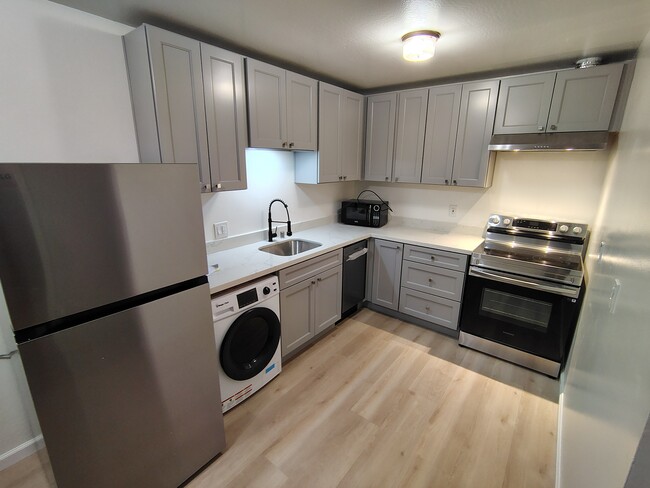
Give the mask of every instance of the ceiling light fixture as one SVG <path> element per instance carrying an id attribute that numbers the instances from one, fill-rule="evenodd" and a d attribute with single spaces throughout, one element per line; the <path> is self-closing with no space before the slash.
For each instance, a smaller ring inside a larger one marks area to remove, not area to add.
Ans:
<path id="1" fill-rule="evenodd" d="M 407 33 L 402 37 L 403 45 L 403 58 L 409 61 L 422 61 L 427 60 L 433 57 L 435 50 L 435 45 L 440 37 L 440 33 L 435 31 L 427 30 L 420 30 Z"/>

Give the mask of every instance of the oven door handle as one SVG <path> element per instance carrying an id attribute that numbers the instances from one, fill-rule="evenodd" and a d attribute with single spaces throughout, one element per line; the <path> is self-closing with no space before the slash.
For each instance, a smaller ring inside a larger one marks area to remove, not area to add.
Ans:
<path id="1" fill-rule="evenodd" d="M 477 277 L 515 285 L 560 295 L 572 298 L 578 298 L 580 292 L 580 288 L 570 287 L 560 284 L 555 285 L 545 284 L 533 281 L 529 281 L 518 278 L 515 278 L 510 275 L 493 270 L 487 271 L 483 269 L 475 267 L 469 267 L 469 275 Z"/>

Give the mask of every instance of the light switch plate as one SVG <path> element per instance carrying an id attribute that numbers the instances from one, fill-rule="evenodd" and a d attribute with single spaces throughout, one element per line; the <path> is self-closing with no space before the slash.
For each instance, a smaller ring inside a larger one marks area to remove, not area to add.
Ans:
<path id="1" fill-rule="evenodd" d="M 215 239 L 223 239 L 228 237 L 228 223 L 227 221 L 223 221 L 221 222 L 215 223 L 213 224 L 214 228 Z"/>

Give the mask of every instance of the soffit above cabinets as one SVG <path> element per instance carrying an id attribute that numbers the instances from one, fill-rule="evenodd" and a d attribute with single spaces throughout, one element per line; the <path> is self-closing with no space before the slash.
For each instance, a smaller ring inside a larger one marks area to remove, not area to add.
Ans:
<path id="1" fill-rule="evenodd" d="M 206 40 L 226 48 L 264 60 L 284 63 L 287 67 L 359 90 L 454 78 L 474 73 L 498 72 L 518 67 L 551 65 L 559 60 L 569 61 L 588 56 L 636 50 L 650 27 L 650 2 L 643 0 L 552 0 L 504 0 L 498 3 L 481 0 L 277 0 L 197 0 L 189 2 L 174 0 L 51 0 L 68 6 L 135 27 L 145 22 Z M 442 33 L 433 60 L 421 63 L 408 62 L 401 58 L 401 35 L 418 29 L 435 29 Z"/>

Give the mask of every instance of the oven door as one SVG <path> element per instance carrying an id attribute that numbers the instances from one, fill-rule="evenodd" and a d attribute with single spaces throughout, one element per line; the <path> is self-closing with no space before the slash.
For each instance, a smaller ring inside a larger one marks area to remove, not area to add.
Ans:
<path id="1" fill-rule="evenodd" d="M 560 363 L 562 363 L 567 346 L 567 342 L 572 334 L 578 317 L 583 287 L 579 288 L 537 280 L 501 272 L 471 267 L 466 282 L 461 317 L 460 330 L 466 333 Z"/>

